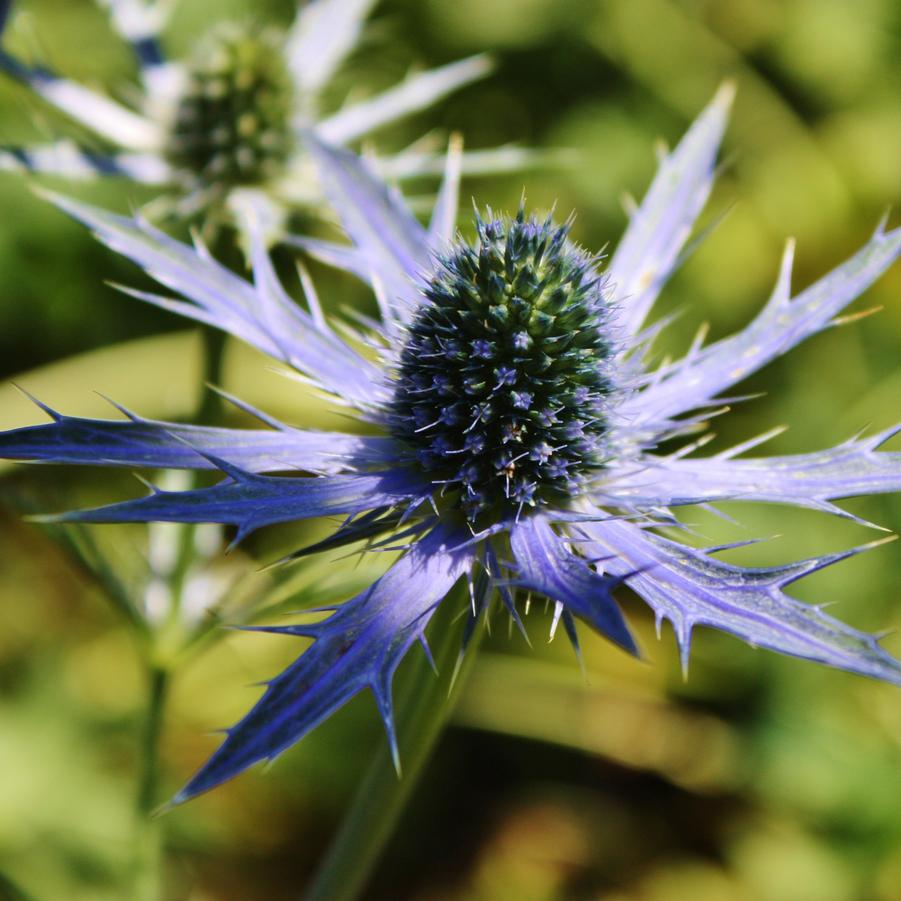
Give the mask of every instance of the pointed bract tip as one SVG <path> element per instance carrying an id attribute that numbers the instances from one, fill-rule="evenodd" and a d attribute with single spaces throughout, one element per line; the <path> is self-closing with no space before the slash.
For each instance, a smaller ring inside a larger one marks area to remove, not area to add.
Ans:
<path id="1" fill-rule="evenodd" d="M 692 631 L 693 625 L 681 619 L 680 623 L 673 622 L 673 626 L 677 641 L 679 652 L 680 662 L 683 681 L 687 681 L 689 677 L 689 669 L 690 663 Z"/>
<path id="2" fill-rule="evenodd" d="M 392 759 L 392 763 L 394 767 L 396 775 L 399 780 L 403 778 L 403 770 L 398 747 L 396 739 L 389 739 L 390 745 L 390 751 Z"/>
<path id="3" fill-rule="evenodd" d="M 38 524 L 57 524 L 69 521 L 70 513 L 49 513 L 47 514 L 27 514 L 22 517 L 23 521 Z"/>
<path id="4" fill-rule="evenodd" d="M 151 495 L 161 494 L 161 490 L 158 486 L 154 484 L 148 479 L 139 473 L 133 472 L 130 474 L 146 488 L 147 488 Z"/>
<path id="5" fill-rule="evenodd" d="M 477 54 L 472 56 L 462 59 L 454 65 L 458 66 L 462 69 L 467 68 L 471 69 L 471 78 L 477 78 L 484 77 L 491 73 L 496 67 L 496 62 L 493 57 L 488 54 Z"/>
<path id="6" fill-rule="evenodd" d="M 92 231 L 98 232 L 105 227 L 109 227 L 110 221 L 114 222 L 123 218 L 109 211 L 76 200 L 60 193 L 36 185 L 31 187 L 34 193 L 66 214 L 84 225 Z M 137 221 L 133 224 L 138 226 L 141 224 Z"/>
<path id="7" fill-rule="evenodd" d="M 620 203 L 627 217 L 631 218 L 638 210 L 638 203 L 633 194 L 625 190 L 620 196 Z"/>
<path id="8" fill-rule="evenodd" d="M 13 387 L 23 395 L 27 399 L 48 415 L 54 422 L 60 422 L 64 419 L 63 415 L 39 399 L 16 382 L 12 382 Z"/>
<path id="9" fill-rule="evenodd" d="M 82 205 L 73 199 L 67 196 L 38 184 L 30 184 L 31 191 L 39 197 L 71 215 L 77 214 L 73 211 L 83 209 Z"/>
<path id="10" fill-rule="evenodd" d="M 627 629 L 621 640 L 615 642 L 615 644 L 627 653 L 634 659 L 640 662 L 647 663 L 650 659 L 642 649 L 632 632 Z"/>
<path id="11" fill-rule="evenodd" d="M 737 90 L 737 83 L 734 78 L 730 78 L 723 81 L 718 88 L 713 100 L 713 105 L 721 109 L 724 113 L 730 110 L 734 100 Z"/>
<path id="12" fill-rule="evenodd" d="M 870 550 L 880 546 L 892 543 L 900 537 L 897 533 L 893 533 L 884 537 L 862 545 L 857 548 L 861 551 Z M 878 528 L 882 528 L 877 526 L 876 526 Z"/>
<path id="13" fill-rule="evenodd" d="M 189 800 L 189 796 L 183 796 L 180 792 L 169 800 L 159 805 L 150 811 L 149 816 L 150 819 L 156 819 L 167 814 L 187 800 Z"/>
<path id="14" fill-rule="evenodd" d="M 448 686 L 447 697 L 450 698 L 456 685 L 457 679 L 459 675 L 465 655 L 465 651 L 462 647 L 456 659 Z"/>
<path id="15" fill-rule="evenodd" d="M 865 441 L 869 444 L 869 450 L 876 450 L 893 438 L 901 433 L 901 423 L 897 423 L 892 426 L 877 433 Z"/>
<path id="16" fill-rule="evenodd" d="M 670 152 L 670 148 L 667 142 L 662 137 L 658 137 L 654 142 L 654 151 L 658 164 L 662 164 L 666 159 Z"/>
<path id="17" fill-rule="evenodd" d="M 794 262 L 796 247 L 796 241 L 794 237 L 788 237 L 785 242 L 782 256 L 780 264 L 779 282 L 777 287 L 781 289 L 788 299 L 790 295 L 791 285 L 791 276 Z"/>
<path id="18" fill-rule="evenodd" d="M 439 671 L 427 640 L 424 634 L 420 636 L 419 642 L 430 668 L 436 676 L 440 675 Z"/>
<path id="19" fill-rule="evenodd" d="M 94 393 L 109 404 L 115 409 L 126 417 L 130 421 L 139 424 L 143 422 L 142 418 L 136 413 L 116 401 L 106 394 L 96 389 Z"/>

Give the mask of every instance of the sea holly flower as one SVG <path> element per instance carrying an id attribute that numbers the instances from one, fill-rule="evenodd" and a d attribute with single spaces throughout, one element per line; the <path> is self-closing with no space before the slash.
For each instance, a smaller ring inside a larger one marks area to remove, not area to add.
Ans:
<path id="1" fill-rule="evenodd" d="M 262 526 L 326 514 L 346 517 L 329 538 L 291 557 L 361 541 L 405 549 L 395 564 L 366 590 L 313 622 L 259 628 L 313 640 L 300 657 L 275 679 L 175 800 L 183 801 L 224 781 L 257 761 L 273 758 L 365 688 L 373 694 L 396 754 L 390 684 L 398 663 L 414 643 L 425 644 L 428 621 L 456 583 L 466 579 L 471 593 L 464 645 L 478 619 L 500 604 L 522 629 L 523 594 L 546 596 L 574 644 L 580 620 L 632 654 L 639 652 L 615 595 L 625 584 L 672 624 L 685 660 L 695 625 L 718 627 L 759 646 L 901 684 L 901 665 L 871 637 L 786 594 L 787 585 L 864 548 L 771 567 L 740 567 L 660 533 L 677 507 L 728 500 L 776 502 L 840 513 L 837 498 L 901 490 L 901 453 L 878 450 L 890 432 L 800 456 L 739 457 L 753 442 L 711 458 L 696 457 L 696 443 L 665 454 L 657 446 L 697 431 L 729 388 L 796 344 L 836 323 L 840 312 L 885 271 L 901 251 L 901 231 L 878 230 L 861 250 L 818 282 L 792 297 L 788 251 L 769 302 L 745 330 L 704 347 L 697 341 L 683 359 L 649 369 L 644 362 L 656 328 L 641 328 L 654 300 L 675 265 L 708 194 L 732 92 L 724 87 L 662 166 L 607 267 L 571 242 L 568 224 L 530 215 L 477 215 L 475 242 L 454 236 L 460 155 L 452 149 L 431 223 L 424 228 L 361 159 L 308 136 L 327 194 L 352 242 L 348 245 L 305 239 L 307 250 L 372 282 L 382 317 L 346 340 L 326 321 L 306 277 L 307 311 L 296 305 L 276 277 L 255 222 L 251 221 L 253 284 L 217 264 L 203 248 L 183 245 L 144 223 L 57 198 L 59 205 L 182 299 L 132 291 L 139 298 L 224 329 L 280 360 L 358 416 L 379 434 L 355 435 L 301 430 L 264 417 L 265 429 L 234 430 L 153 422 L 132 414 L 124 421 L 78 419 L 50 411 L 53 422 L 0 435 L 0 453 L 9 458 L 59 463 L 218 469 L 226 476 L 215 486 L 186 491 L 153 490 L 149 496 L 58 517 L 75 522 L 179 521 L 227 523 L 238 541 Z"/>
<path id="2" fill-rule="evenodd" d="M 166 191 L 153 209 L 181 215 L 224 210 L 229 214 L 251 194 L 258 208 L 261 197 L 268 200 L 270 227 L 275 234 L 287 212 L 321 203 L 311 160 L 304 152 L 299 130 L 312 127 L 322 139 L 339 145 L 357 143 L 382 127 L 429 106 L 455 90 L 485 76 L 492 66 L 485 56 L 477 56 L 410 76 L 398 85 L 372 97 L 351 101 L 335 112 L 323 107 L 322 99 L 346 55 L 355 47 L 373 0 L 315 0 L 301 5 L 288 31 L 229 22 L 211 26 L 186 59 L 172 60 L 165 55 L 161 34 L 173 4 L 167 0 L 98 0 L 108 12 L 112 27 L 130 45 L 139 68 L 140 85 L 127 89 L 134 102 L 130 106 L 43 68 L 29 65 L 0 50 L 0 69 L 85 128 L 109 150 L 99 151 L 65 138 L 42 146 L 0 148 L 0 168 L 46 173 L 73 179 L 119 176 Z M 397 180 L 441 172 L 441 155 L 415 148 L 375 161 L 383 174 Z M 534 155 L 517 147 L 468 153 L 463 162 L 469 171 L 497 171 L 529 164 Z M 11 1 L 0 0 L 0 30 Z"/>

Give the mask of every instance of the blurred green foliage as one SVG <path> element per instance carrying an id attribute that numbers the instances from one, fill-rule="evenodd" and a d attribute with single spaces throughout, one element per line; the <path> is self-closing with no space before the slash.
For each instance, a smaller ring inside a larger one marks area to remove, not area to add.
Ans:
<path id="1" fill-rule="evenodd" d="M 628 611 L 651 662 L 637 663 L 585 634 L 586 682 L 563 643 L 544 644 L 548 619 L 538 611 L 528 619 L 533 651 L 498 617 L 458 712 L 366 897 L 377 898 L 647 901 L 897 901 L 901 896 L 901 695 L 897 689 L 751 649 L 723 635 L 697 635 L 690 679 L 683 683 L 668 629 L 658 644 L 648 613 L 636 602 Z M 392 82 L 411 65 L 434 65 L 482 49 L 497 54 L 498 72 L 420 119 L 385 135 L 383 147 L 404 146 L 426 124 L 462 131 L 470 148 L 512 141 L 579 151 L 573 168 L 469 182 L 465 191 L 498 208 L 514 206 L 524 185 L 532 205 L 577 211 L 576 237 L 591 249 L 614 243 L 624 227 L 622 191 L 640 195 L 654 170 L 653 141 L 675 141 L 725 76 L 737 78 L 739 93 L 719 184 L 705 220 L 716 226 L 674 279 L 659 311 L 684 311 L 662 344 L 679 351 L 703 319 L 716 337 L 746 322 L 768 294 L 786 235 L 798 238 L 796 286 L 807 284 L 862 244 L 885 209 L 901 202 L 901 7 L 893 0 L 680 0 L 383 0 L 347 70 L 342 90 L 370 91 Z M 19 468 L 5 473 L 0 489 L 11 501 L 0 532 L 0 896 L 63 899 L 117 898 L 127 865 L 135 762 L 134 733 L 144 690 L 131 635 L 92 581 L 58 545 L 15 512 L 125 496 L 128 478 Z M 1 176 L 0 369 L 9 377 L 78 353 L 80 358 L 19 377 L 24 385 L 66 412 L 101 415 L 99 390 L 149 416 L 188 417 L 198 404 L 199 343 L 183 324 L 115 293 L 103 280 L 141 282 L 135 272 L 30 193 L 23 178 Z M 265 773 L 255 771 L 167 816 L 169 898 L 278 899 L 298 896 L 381 735 L 372 703 L 355 701 Z M 884 427 L 901 418 L 901 268 L 895 266 L 858 307 L 885 306 L 879 315 L 820 336 L 748 383 L 748 391 L 768 393 L 717 422 L 717 448 L 785 421 L 793 428 L 768 446 L 775 453 L 826 447 L 864 426 Z M 167 791 L 178 787 L 218 741 L 206 732 L 232 722 L 255 696 L 245 685 L 275 673 L 296 648 L 270 636 L 228 635 L 178 675 L 162 742 Z M 70 75 L 119 89 L 130 75 L 128 58 L 88 0 L 23 0 L 9 42 Z M 866 629 L 901 625 L 901 551 L 896 543 L 809 579 L 797 591 L 805 600 L 841 601 L 837 614 Z M 700 532 L 719 541 L 781 532 L 783 539 L 735 553 L 744 561 L 784 559 L 845 547 L 874 537 L 860 527 L 798 511 L 730 506 L 742 526 L 694 516 Z M 229 346 L 224 386 L 284 419 L 328 425 L 330 413 L 248 351 Z M 169 35 L 175 49 L 187 48 L 211 18 L 231 15 L 288 20 L 292 3 L 182 2 Z M 0 79 L 0 123 L 4 143 L 35 139 L 60 125 L 23 91 Z M 329 306 L 369 304 L 364 292 L 348 280 L 317 270 Z M 78 189 L 95 202 L 126 209 L 148 199 L 129 186 L 109 184 Z M 36 411 L 8 387 L 0 387 L 0 427 L 34 422 Z M 901 529 L 901 499 L 849 503 L 855 513 Z M 262 535 L 247 551 L 264 563 L 277 555 L 276 536 Z"/>

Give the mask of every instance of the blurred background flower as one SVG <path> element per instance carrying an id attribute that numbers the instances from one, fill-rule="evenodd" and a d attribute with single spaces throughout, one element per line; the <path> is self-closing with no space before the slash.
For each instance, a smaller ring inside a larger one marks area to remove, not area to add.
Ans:
<path id="1" fill-rule="evenodd" d="M 738 641 L 701 630 L 695 639 L 690 681 L 683 683 L 671 636 L 657 644 L 651 620 L 636 603 L 628 611 L 652 663 L 637 664 L 585 635 L 586 684 L 562 641 L 527 652 L 499 619 L 461 699 L 455 724 L 437 752 L 369 890 L 370 898 L 521 899 L 844 901 L 901 899 L 901 700 L 896 688 L 744 648 Z M 771 288 L 785 236 L 798 238 L 795 284 L 802 287 L 862 246 L 885 209 L 901 202 L 901 18 L 892 1 L 737 0 L 729 4 L 664 0 L 381 0 L 361 51 L 347 60 L 347 76 L 374 92 L 401 79 L 413 61 L 434 67 L 485 50 L 498 56 L 497 73 L 391 132 L 399 148 L 432 126 L 461 129 L 470 148 L 508 143 L 577 149 L 583 162 L 571 171 L 496 177 L 479 185 L 479 203 L 514 208 L 525 184 L 531 205 L 578 211 L 574 237 L 595 248 L 623 232 L 622 187 L 641 195 L 654 169 L 653 140 L 675 140 L 725 76 L 736 77 L 739 94 L 725 145 L 727 161 L 707 212 L 715 228 L 677 275 L 661 313 L 703 308 L 716 338 L 747 322 Z M 14 898 L 119 898 L 131 811 L 132 731 L 143 688 L 127 631 L 70 558 L 9 508 L 0 522 L 0 869 Z M 2 368 L 43 399 L 73 415 L 107 416 L 95 389 L 158 419 L 187 417 L 198 404 L 201 341 L 163 314 L 127 301 L 101 284 L 107 278 L 134 284 L 134 271 L 105 252 L 76 226 L 33 198 L 17 175 L 0 179 L 4 219 L 0 241 Z M 268 772 L 238 780 L 170 815 L 169 897 L 275 899 L 297 897 L 342 812 L 382 730 L 366 701 L 352 704 Z M 845 440 L 860 427 L 885 428 L 898 419 L 901 273 L 896 266 L 859 306 L 886 305 L 879 315 L 817 337 L 746 384 L 773 396 L 724 419 L 715 449 L 786 421 L 793 427 L 769 446 L 772 453 L 790 453 Z M 275 672 L 296 650 L 261 636 L 226 637 L 188 667 L 176 685 L 161 744 L 172 791 L 219 741 L 202 733 L 234 721 L 257 693 L 240 687 Z M 42 61 L 84 82 L 114 84 L 131 72 L 125 47 L 95 39 L 105 19 L 89 1 L 32 0 L 21 7 L 36 24 Z M 834 612 L 862 629 L 901 624 L 901 551 L 896 542 L 872 560 L 858 557 L 798 587 L 805 600 L 847 598 Z M 300 402 L 319 426 L 340 428 L 340 420 L 240 347 L 227 347 L 223 386 L 290 422 Z M 873 536 L 853 524 L 780 509 L 780 544 L 741 552 L 742 563 L 844 548 Z M 54 498 L 27 467 L 5 468 L 0 490 L 46 510 L 106 501 L 129 492 L 127 474 L 57 481 Z M 207 19 L 249 13 L 288 20 L 283 3 L 193 0 L 182 5 L 166 37 L 180 54 Z M 42 138 L 20 87 L 0 83 L 0 122 L 4 145 Z M 742 513 L 746 529 L 697 517 L 706 536 L 727 541 L 772 531 L 773 507 Z M 362 307 L 370 300 L 354 282 L 324 269 L 315 274 L 325 304 Z M 125 210 L 150 198 L 131 186 L 108 183 L 83 189 L 93 202 Z M 0 386 L 0 426 L 33 423 L 34 409 L 8 385 Z M 899 530 L 901 502 L 890 498 L 848 503 L 855 513 Z M 685 314 L 665 340 L 681 351 L 698 323 Z M 264 533 L 247 549 L 263 560 L 277 555 Z"/>
<path id="2" fill-rule="evenodd" d="M 338 144 L 357 144 L 392 124 L 434 104 L 461 87 L 484 78 L 492 68 L 489 57 L 479 54 L 425 71 L 411 73 L 394 86 L 371 93 L 367 85 L 342 77 L 342 63 L 358 44 L 374 0 L 315 0 L 297 5 L 294 17 L 281 28 L 245 11 L 243 19 L 218 18 L 203 21 L 189 50 L 179 57 L 170 57 L 164 34 L 175 6 L 171 0 L 98 0 L 108 15 L 108 29 L 97 28 L 92 44 L 111 37 L 109 29 L 130 49 L 138 77 L 109 90 L 95 90 L 38 60 L 0 49 L 0 70 L 45 102 L 39 105 L 69 119 L 46 143 L 0 146 L 0 169 L 46 174 L 77 181 L 116 176 L 156 190 L 158 196 L 144 208 L 148 216 L 183 219 L 201 216 L 208 236 L 223 222 L 234 224 L 237 211 L 250 203 L 264 215 L 269 239 L 279 239 L 293 214 L 319 208 L 322 201 L 311 162 L 303 151 L 301 132 L 311 128 L 324 140 Z M 440 172 L 441 158 L 428 134 L 413 145 L 374 160 L 381 171 L 400 181 Z M 503 171 L 537 162 L 533 153 L 511 146 L 463 154 L 463 171 Z M 11 0 L 4 0 L 0 9 L 0 31 L 12 12 Z M 88 135 L 84 138 L 61 137 L 73 128 Z M 339 90 L 348 96 L 336 105 Z M 43 25 L 36 20 L 32 28 L 39 33 Z"/>

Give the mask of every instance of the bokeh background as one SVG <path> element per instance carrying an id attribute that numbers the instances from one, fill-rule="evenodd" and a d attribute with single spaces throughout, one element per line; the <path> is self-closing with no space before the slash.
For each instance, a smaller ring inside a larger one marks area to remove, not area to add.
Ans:
<path id="1" fill-rule="evenodd" d="M 730 637 L 701 631 L 695 638 L 690 677 L 683 681 L 669 628 L 659 642 L 640 602 L 625 602 L 648 659 L 639 663 L 584 633 L 585 679 L 564 640 L 544 643 L 548 620 L 539 610 L 528 619 L 532 650 L 498 617 L 446 733 L 365 896 L 369 898 L 643 901 L 896 901 L 901 898 L 901 693 L 899 689 L 748 648 Z M 576 151 L 572 166 L 468 181 L 464 192 L 500 209 L 515 206 L 524 187 L 532 205 L 578 211 L 574 235 L 591 249 L 615 242 L 624 228 L 623 192 L 641 194 L 653 173 L 655 141 L 675 142 L 724 77 L 736 78 L 739 90 L 720 180 L 703 223 L 714 227 L 672 282 L 658 312 L 682 312 L 661 347 L 680 351 L 703 320 L 716 338 L 746 323 L 769 294 L 786 236 L 798 238 L 795 287 L 803 287 L 854 251 L 901 196 L 901 7 L 893 0 L 454 0 L 382 0 L 333 98 L 390 85 L 412 66 L 434 65 L 486 49 L 497 56 L 497 73 L 378 140 L 385 149 L 403 146 L 427 128 L 460 129 L 471 148 L 511 142 Z M 130 475 L 4 466 L 0 479 L 0 898 L 101 899 L 126 897 L 138 720 L 145 691 L 131 630 L 72 550 L 96 542 L 113 555 L 125 590 L 140 591 L 145 532 L 98 526 L 87 535 L 53 534 L 21 521 L 21 513 L 112 500 L 141 491 Z M 0 176 L 0 427 L 30 424 L 41 416 L 9 383 L 13 379 L 68 414 L 107 415 L 100 391 L 150 417 L 187 419 L 199 405 L 201 341 L 186 325 L 114 292 L 104 280 L 141 284 L 140 275 L 30 193 L 22 177 Z M 338 823 L 382 733 L 372 702 L 361 697 L 264 772 L 258 769 L 166 816 L 167 896 L 176 899 L 284 899 L 297 897 Z M 715 450 L 784 422 L 792 428 L 767 446 L 775 453 L 821 448 L 901 419 L 901 268 L 895 267 L 854 309 L 885 306 L 878 315 L 818 337 L 746 384 L 764 395 L 716 422 Z M 174 791 L 218 742 L 210 731 L 234 721 L 256 696 L 248 684 L 275 673 L 295 650 L 276 637 L 220 634 L 178 672 L 165 717 L 162 746 L 165 792 Z M 133 76 L 128 57 L 89 0 L 22 0 L 9 42 L 74 77 L 120 90 Z M 732 555 L 734 560 L 772 562 L 848 547 L 880 536 L 852 523 L 769 506 L 724 506 L 741 524 L 692 515 L 701 534 L 718 541 L 780 533 L 778 539 Z M 838 602 L 833 612 L 863 629 L 892 629 L 901 624 L 901 551 L 896 543 L 844 563 L 795 586 L 804 600 Z M 330 415 L 253 353 L 228 345 L 223 386 L 287 421 L 329 423 Z M 287 23 L 293 3 L 182 0 L 167 37 L 175 52 L 188 48 L 211 19 L 254 16 Z M 293 606 L 351 593 L 370 573 L 330 559 L 265 587 Z M 0 78 L 0 132 L 3 144 L 33 139 L 65 126 L 25 92 Z M 263 534 L 229 559 L 233 604 L 271 577 L 256 572 L 288 539 Z M 316 269 L 328 304 L 367 308 L 368 296 L 350 280 Z M 124 210 L 149 199 L 126 185 L 78 188 L 80 196 Z M 901 530 L 901 498 L 848 502 L 848 510 Z M 901 655 L 901 637 L 889 636 L 885 646 Z"/>

